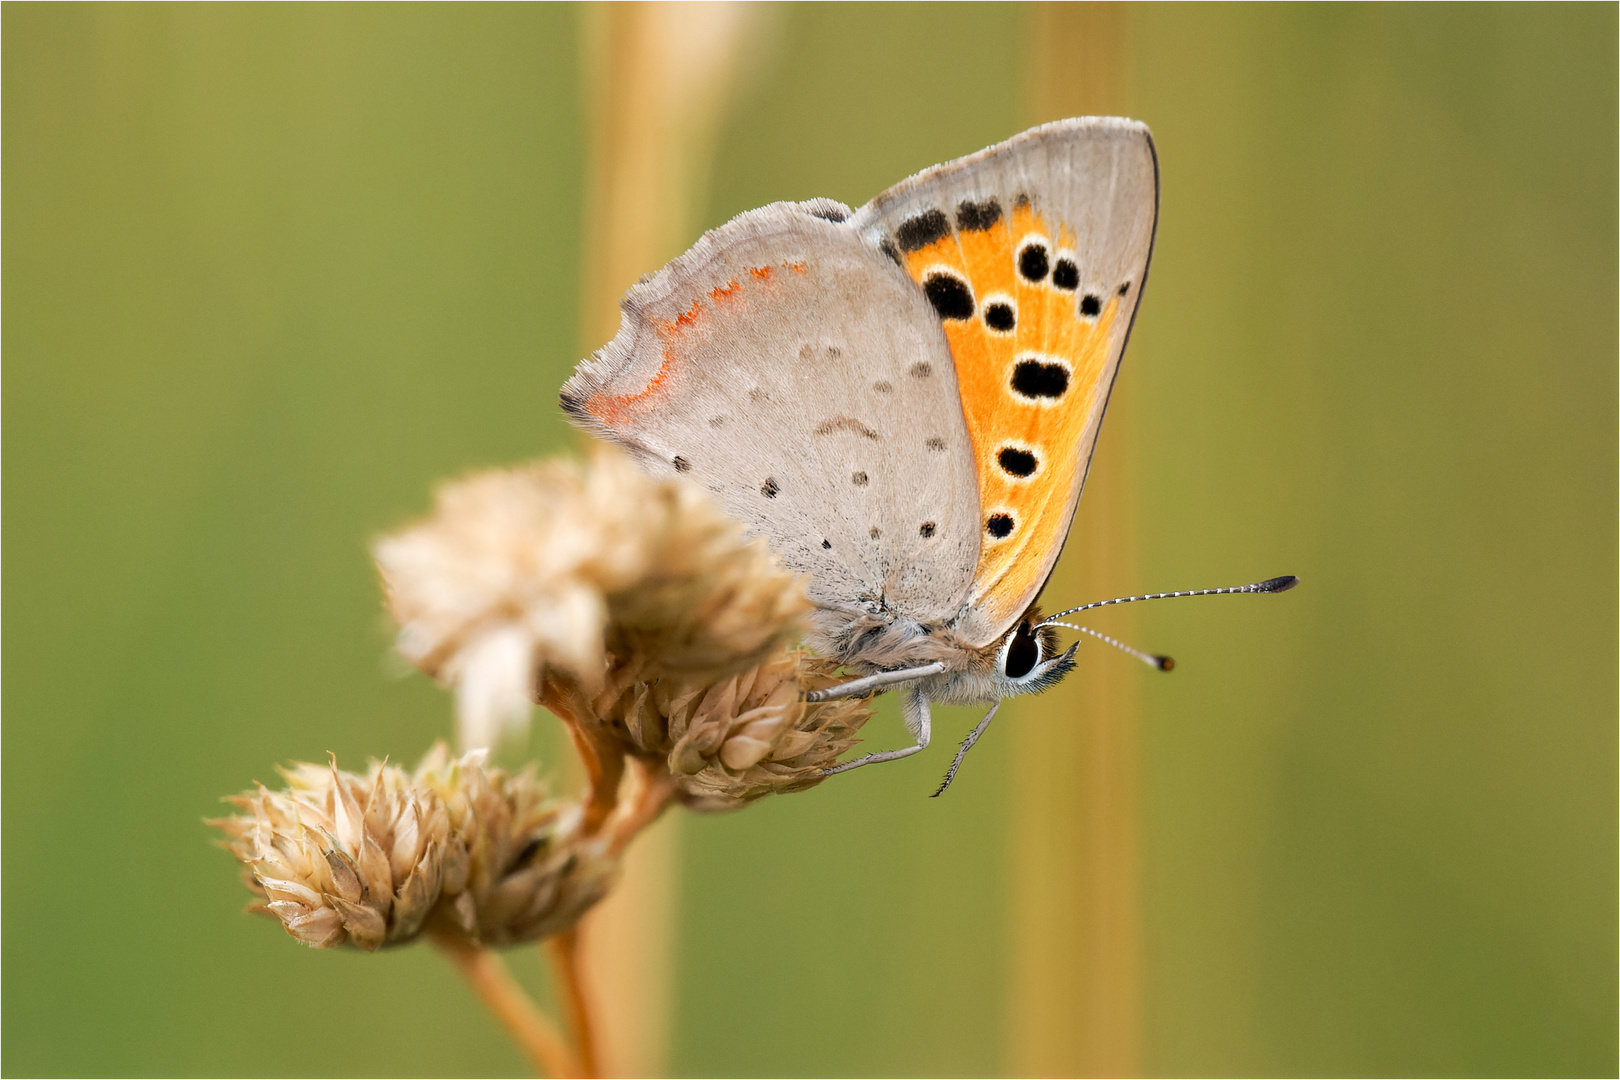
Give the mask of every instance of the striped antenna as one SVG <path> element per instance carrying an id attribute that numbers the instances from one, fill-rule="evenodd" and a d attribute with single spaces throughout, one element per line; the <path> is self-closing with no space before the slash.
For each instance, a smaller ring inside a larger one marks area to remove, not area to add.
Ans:
<path id="1" fill-rule="evenodd" d="M 1285 575 L 1242 586 L 1160 593 L 1124 597 L 1090 603 L 1056 613 L 1037 624 L 1041 626 L 1055 623 L 1059 619 L 1085 610 L 1140 601 L 1192 596 L 1249 593 L 1278 593 L 1288 591 L 1299 584 L 1299 577 L 1292 575 Z"/>
<path id="2" fill-rule="evenodd" d="M 1170 656 L 1148 653 L 1125 644 L 1109 636 L 1084 626 L 1053 620 L 1046 620 L 1041 625 L 1050 625 L 1061 626 L 1085 633 L 1127 653 L 1158 670 L 1169 671 L 1174 670 L 1175 662 Z"/>

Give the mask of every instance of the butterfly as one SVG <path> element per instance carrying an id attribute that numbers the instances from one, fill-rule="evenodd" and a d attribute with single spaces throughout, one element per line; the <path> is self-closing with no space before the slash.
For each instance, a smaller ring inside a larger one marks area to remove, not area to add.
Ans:
<path id="1" fill-rule="evenodd" d="M 561 391 L 561 406 L 576 425 L 626 447 L 653 473 L 680 473 L 705 487 L 807 581 L 813 610 L 806 642 L 859 677 L 816 699 L 905 687 L 902 717 L 916 744 L 842 763 L 829 772 L 910 756 L 931 741 L 930 703 L 993 705 L 959 751 L 946 784 L 1005 698 L 1049 688 L 1073 668 L 1076 645 L 1060 648 L 1055 619 L 1040 619 L 1035 605 L 1069 533 L 1113 384 L 1146 285 L 1159 208 L 1159 165 L 1149 128 L 1128 119 L 1090 117 L 1048 123 L 969 156 L 922 171 L 855 209 L 827 199 L 772 204 L 737 216 L 628 292 L 617 337 L 580 366 Z"/>

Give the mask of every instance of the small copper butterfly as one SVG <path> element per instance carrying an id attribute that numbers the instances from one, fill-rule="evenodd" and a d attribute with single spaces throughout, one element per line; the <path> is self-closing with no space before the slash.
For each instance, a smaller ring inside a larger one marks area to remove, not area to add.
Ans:
<path id="1" fill-rule="evenodd" d="M 615 340 L 581 365 L 560 394 L 563 408 L 580 427 L 629 448 L 650 471 L 682 473 L 708 489 L 810 583 L 810 645 L 861 677 L 817 697 L 849 696 L 904 684 L 903 717 L 916 745 L 845 762 L 830 772 L 907 756 L 929 745 L 931 703 L 990 703 L 1050 686 L 1071 671 L 1076 646 L 1059 648 L 1056 616 L 1041 620 L 1034 608 L 1070 529 L 1112 387 L 1146 283 L 1159 209 L 1158 160 L 1149 129 L 1117 118 L 1079 118 L 1047 124 L 964 158 L 924 170 L 855 210 L 828 199 L 768 205 L 727 222 L 628 293 Z M 1282 591 L 1296 580 L 1281 579 L 1200 593 Z M 996 712 L 994 706 L 961 748 L 945 783 Z M 1169 659 L 1127 650 L 1167 670 Z"/>

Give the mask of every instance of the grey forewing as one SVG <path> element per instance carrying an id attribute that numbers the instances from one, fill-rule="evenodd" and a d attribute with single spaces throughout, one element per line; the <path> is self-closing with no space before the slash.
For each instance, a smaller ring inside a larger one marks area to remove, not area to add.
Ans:
<path id="1" fill-rule="evenodd" d="M 809 204 L 777 204 L 749 212 L 705 236 L 692 250 L 631 290 L 623 302 L 621 331 L 607 347 L 583 364 L 562 390 L 564 407 L 581 426 L 628 446 L 653 473 L 683 473 L 718 496 L 730 512 L 766 538 L 786 566 L 808 575 L 811 599 L 827 610 L 879 622 L 947 623 L 964 604 L 979 551 L 977 481 L 950 354 L 939 321 L 911 279 L 848 224 L 849 209 L 820 200 Z"/>

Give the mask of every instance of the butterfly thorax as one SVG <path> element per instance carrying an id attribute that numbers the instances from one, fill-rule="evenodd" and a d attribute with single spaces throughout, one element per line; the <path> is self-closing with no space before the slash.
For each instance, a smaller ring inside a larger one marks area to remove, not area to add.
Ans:
<path id="1" fill-rule="evenodd" d="M 1041 690 L 1061 680 L 1072 667 L 1072 650 L 1061 654 L 1055 628 L 1039 626 L 1039 609 L 1032 607 L 997 639 L 985 645 L 972 645 L 955 626 L 945 624 L 925 625 L 908 619 L 867 615 L 851 618 L 847 613 L 823 608 L 812 614 L 807 643 L 823 655 L 835 658 L 854 675 L 862 676 L 938 663 L 944 663 L 945 671 L 920 681 L 916 686 L 931 700 L 945 704 L 977 704 Z M 1029 669 L 1008 675 L 1009 646 L 1020 633 L 1035 640 L 1035 653 Z"/>

